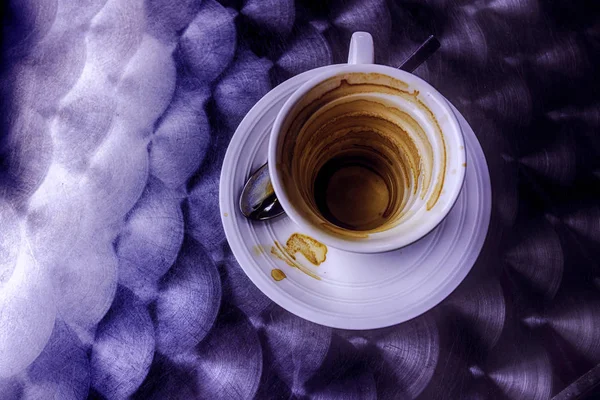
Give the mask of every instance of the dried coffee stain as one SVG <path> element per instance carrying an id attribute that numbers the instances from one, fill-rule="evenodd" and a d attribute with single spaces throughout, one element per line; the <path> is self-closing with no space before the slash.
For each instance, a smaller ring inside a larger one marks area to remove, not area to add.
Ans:
<path id="1" fill-rule="evenodd" d="M 280 243 L 276 241 L 274 246 L 271 249 L 271 253 L 276 257 L 282 260 L 292 267 L 298 269 L 302 272 L 310 276 L 315 279 L 320 280 L 320 277 L 301 264 L 296 261 L 295 256 L 289 254 L 286 248 L 283 247 Z"/>
<path id="2" fill-rule="evenodd" d="M 264 253 L 264 249 L 262 245 L 257 245 L 253 246 L 253 251 L 256 256 L 259 256 Z"/>
<path id="3" fill-rule="evenodd" d="M 293 255 L 299 252 L 305 256 L 305 258 L 313 264 L 317 266 L 326 260 L 327 248 L 325 245 L 310 237 L 299 233 L 295 233 L 291 235 L 286 244 L 289 253 Z"/>
<path id="4" fill-rule="evenodd" d="M 271 274 L 272 278 L 276 281 L 280 281 L 287 277 L 286 276 L 286 275 L 282 270 L 278 269 L 273 269 L 271 272 Z"/>
<path id="5" fill-rule="evenodd" d="M 326 260 L 327 248 L 325 245 L 310 237 L 299 233 L 293 233 L 287 241 L 285 247 L 276 241 L 274 245 L 271 249 L 271 254 L 285 262 L 290 266 L 299 270 L 315 279 L 320 280 L 321 278 L 309 269 L 297 261 L 296 254 L 300 253 L 310 262 L 317 267 Z"/>

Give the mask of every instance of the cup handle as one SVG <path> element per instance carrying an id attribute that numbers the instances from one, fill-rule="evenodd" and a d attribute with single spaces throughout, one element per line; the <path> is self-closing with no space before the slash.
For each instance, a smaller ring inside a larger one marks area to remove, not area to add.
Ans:
<path id="1" fill-rule="evenodd" d="M 362 32 L 354 32 L 352 36 L 349 48 L 348 60 L 348 64 L 374 64 L 374 50 L 373 39 L 370 33 L 366 32 Z"/>

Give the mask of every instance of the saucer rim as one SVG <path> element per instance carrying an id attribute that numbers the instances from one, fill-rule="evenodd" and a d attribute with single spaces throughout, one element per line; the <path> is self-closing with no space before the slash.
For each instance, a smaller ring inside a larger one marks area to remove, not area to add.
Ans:
<path id="1" fill-rule="evenodd" d="M 482 159 L 481 175 L 478 174 L 478 181 L 484 181 L 478 186 L 482 196 L 482 206 L 477 209 L 483 211 L 479 225 L 484 222 L 484 227 L 475 237 L 468 255 L 459 261 L 470 266 L 456 269 L 454 275 L 447 275 L 442 281 L 453 281 L 446 283 L 433 295 L 414 305 L 410 313 L 405 310 L 380 316 L 360 316 L 350 317 L 328 312 L 300 300 L 281 289 L 273 289 L 274 282 L 251 265 L 260 263 L 251 257 L 243 247 L 236 245 L 244 242 L 238 224 L 231 221 L 237 216 L 226 216 L 226 212 L 239 212 L 231 208 L 230 201 L 236 202 L 224 194 L 235 191 L 235 188 L 228 188 L 229 181 L 233 175 L 223 167 L 238 164 L 232 158 L 239 149 L 232 149 L 231 144 L 237 136 L 244 136 L 251 132 L 255 124 L 270 108 L 265 107 L 289 91 L 290 87 L 297 83 L 298 88 L 312 76 L 332 66 L 327 66 L 302 73 L 284 82 L 265 94 L 245 116 L 233 135 L 225 156 L 220 177 L 219 198 L 221 219 L 227 240 L 238 263 L 244 272 L 255 286 L 272 301 L 283 308 L 304 319 L 318 324 L 335 328 L 354 330 L 383 328 L 407 321 L 428 311 L 445 299 L 457 288 L 471 270 L 482 250 L 488 235 L 491 216 L 491 185 L 488 165 L 479 141 L 468 123 L 457 109 L 449 101 L 448 103 L 458 119 L 464 134 L 466 127 L 472 133 L 477 149 L 471 149 L 465 144 L 467 152 L 478 150 L 478 155 L 470 154 L 474 157 Z M 376 252 L 370 256 L 378 257 Z"/>

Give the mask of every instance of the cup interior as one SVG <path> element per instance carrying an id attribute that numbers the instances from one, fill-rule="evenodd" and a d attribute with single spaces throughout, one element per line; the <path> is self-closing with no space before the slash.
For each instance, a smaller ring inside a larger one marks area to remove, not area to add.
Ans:
<path id="1" fill-rule="evenodd" d="M 457 120 L 442 96 L 426 83 L 413 75 L 389 67 L 371 66 L 345 66 L 307 82 L 287 101 L 277 117 L 272 132 L 269 155 L 270 171 L 275 191 L 287 214 L 317 238 L 334 246 L 353 251 L 383 251 L 403 246 L 425 235 L 423 225 L 430 230 L 441 220 L 455 201 L 464 177 L 464 144 Z"/>

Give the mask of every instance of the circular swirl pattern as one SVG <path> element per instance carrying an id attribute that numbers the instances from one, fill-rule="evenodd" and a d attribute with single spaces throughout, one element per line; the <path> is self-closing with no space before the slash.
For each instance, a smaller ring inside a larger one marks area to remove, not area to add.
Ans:
<path id="1" fill-rule="evenodd" d="M 138 387 L 144 379 L 149 370 L 153 358 L 155 345 L 154 338 L 154 332 L 151 319 L 147 309 L 128 289 L 120 287 L 109 311 L 98 327 L 90 359 L 92 387 L 107 398 L 123 398 L 132 394 Z"/>
<path id="2" fill-rule="evenodd" d="M 159 292 L 156 304 L 155 318 L 157 350 L 164 354 L 171 355 L 191 349 L 195 346 L 208 334 L 217 314 L 221 299 L 221 286 L 218 272 L 214 263 L 199 243 L 190 238 L 186 238 L 175 264 L 164 277 L 159 284 Z"/>
<path id="3" fill-rule="evenodd" d="M 117 255 L 119 259 L 119 282 L 135 292 L 138 297 L 144 301 L 148 302 L 156 297 L 154 290 L 158 281 L 168 270 L 174 262 L 182 244 L 184 234 L 183 217 L 180 205 L 182 198 L 167 188 L 157 179 L 151 178 L 135 209 L 129 213 L 125 225 L 120 234 L 115 245 Z"/>

